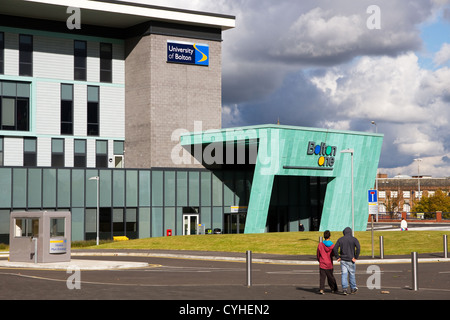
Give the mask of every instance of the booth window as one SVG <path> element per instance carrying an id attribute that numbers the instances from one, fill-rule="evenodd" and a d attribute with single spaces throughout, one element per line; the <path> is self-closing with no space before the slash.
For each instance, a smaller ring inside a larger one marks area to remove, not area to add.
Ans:
<path id="1" fill-rule="evenodd" d="M 26 218 L 22 218 L 20 219 L 15 219 L 15 232 L 14 236 L 17 237 L 37 237 L 39 234 L 39 219 Z"/>
<path id="2" fill-rule="evenodd" d="M 65 218 L 54 218 L 50 219 L 50 237 L 64 237 L 65 235 Z"/>

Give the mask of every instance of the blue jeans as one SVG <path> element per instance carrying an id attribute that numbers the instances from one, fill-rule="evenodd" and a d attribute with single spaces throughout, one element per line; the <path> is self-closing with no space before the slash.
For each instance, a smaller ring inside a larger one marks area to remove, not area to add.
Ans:
<path id="1" fill-rule="evenodd" d="M 356 281 L 355 276 L 356 268 L 356 264 L 350 261 L 345 261 L 341 260 L 340 262 L 341 268 L 341 276 L 342 286 L 343 290 L 346 290 L 348 286 L 348 282 L 347 277 L 349 278 L 350 286 L 350 287 L 353 291 L 356 287 Z"/>

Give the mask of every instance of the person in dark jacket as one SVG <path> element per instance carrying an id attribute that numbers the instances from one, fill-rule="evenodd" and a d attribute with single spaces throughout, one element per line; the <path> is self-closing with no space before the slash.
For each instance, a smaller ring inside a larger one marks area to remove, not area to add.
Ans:
<path id="1" fill-rule="evenodd" d="M 316 256 L 319 263 L 320 278 L 320 282 L 319 293 L 324 295 L 325 282 L 325 278 L 327 278 L 329 287 L 330 286 L 332 293 L 337 292 L 338 288 L 335 278 L 333 274 L 333 250 L 334 244 L 330 240 L 331 234 L 329 230 L 326 230 L 323 236 L 325 240 L 319 243 Z"/>
<path id="2" fill-rule="evenodd" d="M 341 268 L 341 275 L 343 294 L 347 294 L 347 289 L 350 282 L 351 293 L 354 294 L 358 289 L 356 285 L 356 277 L 355 279 L 356 266 L 355 261 L 359 258 L 360 250 L 360 244 L 357 238 L 352 236 L 352 228 L 346 227 L 343 231 L 344 236 L 338 239 L 333 249 L 334 254 L 337 258 L 337 261 L 340 262 Z"/>

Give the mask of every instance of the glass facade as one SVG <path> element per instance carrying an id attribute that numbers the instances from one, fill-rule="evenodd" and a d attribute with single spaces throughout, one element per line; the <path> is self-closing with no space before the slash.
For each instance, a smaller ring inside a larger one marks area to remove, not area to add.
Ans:
<path id="1" fill-rule="evenodd" d="M 165 236 L 169 228 L 173 235 L 193 234 L 197 226 L 190 223 L 188 232 L 184 221 L 197 217 L 196 224 L 202 224 L 206 230 L 227 233 L 243 233 L 246 220 L 246 209 L 248 205 L 253 177 L 253 169 L 211 171 L 204 169 L 98 169 L 68 168 L 16 168 L 2 167 L 0 171 L 0 187 L 3 191 L 0 195 L 0 243 L 7 243 L 9 239 L 9 216 L 11 211 L 23 210 L 30 211 L 45 210 L 49 211 L 70 210 L 72 214 L 72 241 L 96 239 L 97 182 L 99 184 L 99 228 L 101 239 L 111 239 L 115 236 L 126 236 L 130 239 Z M 297 231 L 299 222 L 304 224 L 306 230 L 317 228 L 320 217 L 327 182 L 327 178 L 277 176 L 274 183 L 269 214 L 266 227 L 267 231 Z M 97 176 L 101 177 L 99 181 L 88 179 Z"/>
<path id="2" fill-rule="evenodd" d="M 30 211 L 46 210 L 50 211 L 67 210 L 72 212 L 72 241 L 94 239 L 96 235 L 96 209 L 97 205 L 96 186 L 97 181 L 88 179 L 99 175 L 100 238 L 105 239 L 123 235 L 132 238 L 158 237 L 166 235 L 167 229 L 171 229 L 173 235 L 183 235 L 183 212 L 189 212 L 191 207 L 198 208 L 199 222 L 207 228 L 224 230 L 223 221 L 224 213 L 230 211 L 230 205 L 246 205 L 246 200 L 234 193 L 233 188 L 244 189 L 249 182 L 242 180 L 242 176 L 247 176 L 251 180 L 250 173 L 226 171 L 214 173 L 205 169 L 95 169 L 73 168 L 21 168 L 1 167 L 0 172 L 0 187 L 4 190 L 0 195 L 0 243 L 7 243 L 9 239 L 9 216 L 11 211 L 23 210 Z M 234 186 L 226 186 L 221 177 L 226 177 Z M 226 193 L 228 201 L 223 201 Z"/>

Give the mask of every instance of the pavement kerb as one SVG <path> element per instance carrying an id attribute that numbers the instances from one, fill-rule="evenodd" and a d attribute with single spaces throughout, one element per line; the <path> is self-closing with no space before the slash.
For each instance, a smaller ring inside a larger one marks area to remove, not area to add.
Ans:
<path id="1" fill-rule="evenodd" d="M 182 254 L 160 253 L 152 253 L 146 252 L 142 253 L 136 252 L 72 252 L 72 256 L 101 256 L 105 257 L 110 256 L 119 256 L 124 257 L 128 256 L 133 257 L 147 257 L 162 258 L 183 259 L 196 260 L 219 261 L 242 262 L 246 262 L 246 258 L 242 257 L 218 256 L 198 255 Z M 318 261 L 304 260 L 294 260 L 272 259 L 251 258 L 253 263 L 273 264 L 294 265 L 318 265 Z M 365 259 L 357 260 L 357 264 L 384 264 L 407 263 L 411 263 L 411 258 L 390 258 L 388 259 Z M 450 258 L 419 258 L 418 263 L 444 262 L 450 262 Z M 339 262 L 333 261 L 334 265 L 339 265 Z"/>

